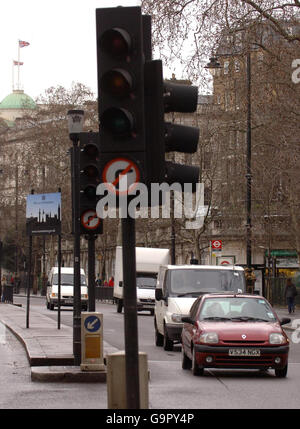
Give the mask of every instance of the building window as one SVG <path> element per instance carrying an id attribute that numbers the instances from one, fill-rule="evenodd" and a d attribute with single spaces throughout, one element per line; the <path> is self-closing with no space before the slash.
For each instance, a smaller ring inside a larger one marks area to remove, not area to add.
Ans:
<path id="1" fill-rule="evenodd" d="M 224 64 L 224 74 L 228 74 L 229 72 L 229 61 L 225 61 Z"/>

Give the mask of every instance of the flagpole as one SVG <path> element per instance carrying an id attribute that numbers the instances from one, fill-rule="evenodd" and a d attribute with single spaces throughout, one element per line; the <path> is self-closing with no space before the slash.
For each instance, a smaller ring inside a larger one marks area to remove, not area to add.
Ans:
<path id="1" fill-rule="evenodd" d="M 14 60 L 12 60 L 12 91 L 14 91 Z"/>
<path id="2" fill-rule="evenodd" d="M 20 90 L 20 79 L 19 81 L 20 75 L 20 39 L 18 42 L 18 82 L 17 89 Z"/>

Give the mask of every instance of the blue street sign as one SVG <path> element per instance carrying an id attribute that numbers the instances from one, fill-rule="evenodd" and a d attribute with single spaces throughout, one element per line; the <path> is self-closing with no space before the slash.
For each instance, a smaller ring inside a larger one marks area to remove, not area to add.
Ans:
<path id="1" fill-rule="evenodd" d="M 87 331 L 91 332 L 95 332 L 99 330 L 101 325 L 100 319 L 96 316 L 92 316 L 94 315 L 87 317 L 84 322 L 84 326 Z"/>

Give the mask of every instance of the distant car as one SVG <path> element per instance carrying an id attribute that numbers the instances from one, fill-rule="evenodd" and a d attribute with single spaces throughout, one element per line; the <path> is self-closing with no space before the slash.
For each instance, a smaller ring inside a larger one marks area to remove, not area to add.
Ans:
<path id="1" fill-rule="evenodd" d="M 203 375 L 204 368 L 275 369 L 276 377 L 286 377 L 288 366 L 289 340 L 281 326 L 291 321 L 287 318 L 279 319 L 269 303 L 264 297 L 256 295 L 238 294 L 206 294 L 197 299 L 192 306 L 188 317 L 181 317 L 184 323 L 182 333 L 182 369 L 192 369 L 193 375 Z"/>

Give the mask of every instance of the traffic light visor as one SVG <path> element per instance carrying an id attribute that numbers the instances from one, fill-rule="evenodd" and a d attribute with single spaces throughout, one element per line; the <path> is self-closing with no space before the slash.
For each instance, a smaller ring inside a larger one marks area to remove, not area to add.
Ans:
<path id="1" fill-rule="evenodd" d="M 109 131 L 114 135 L 120 137 L 126 137 L 132 135 L 133 125 L 133 117 L 129 111 L 122 109 L 112 107 L 103 112 L 100 120 L 101 126 L 105 129 Z"/>
<path id="2" fill-rule="evenodd" d="M 101 89 L 106 92 L 115 97 L 119 98 L 128 96 L 132 90 L 132 77 L 127 71 L 119 69 L 113 69 L 104 74 L 101 81 Z"/>
<path id="3" fill-rule="evenodd" d="M 131 40 L 129 34 L 125 30 L 118 28 L 113 28 L 105 31 L 101 37 L 100 41 L 100 45 L 104 52 L 111 56 L 115 58 L 126 58 L 127 55 L 129 55 L 131 48 Z"/>

